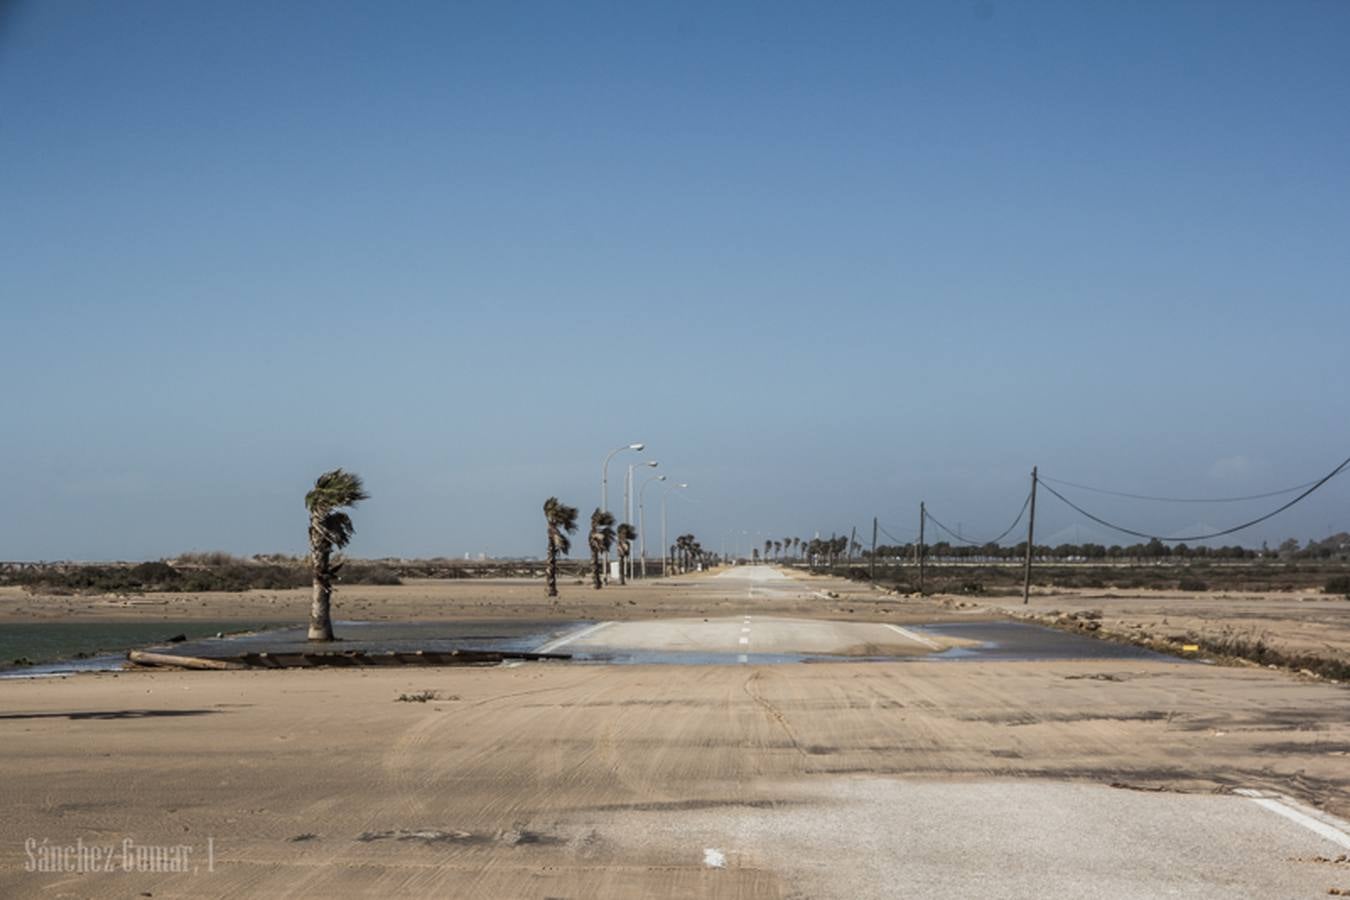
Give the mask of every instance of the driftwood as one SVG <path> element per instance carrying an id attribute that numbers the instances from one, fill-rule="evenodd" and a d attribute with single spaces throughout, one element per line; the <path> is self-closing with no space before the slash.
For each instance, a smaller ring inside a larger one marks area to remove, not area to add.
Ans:
<path id="1" fill-rule="evenodd" d="M 171 666 L 192 669 L 215 670 L 232 670 L 248 668 L 245 663 L 231 659 L 215 659 L 183 656 L 131 649 L 128 653 L 129 661 L 146 666 Z"/>

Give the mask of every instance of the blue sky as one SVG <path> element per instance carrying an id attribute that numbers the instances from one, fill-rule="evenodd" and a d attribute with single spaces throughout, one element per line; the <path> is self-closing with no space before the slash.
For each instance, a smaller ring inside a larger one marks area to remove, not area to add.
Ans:
<path id="1" fill-rule="evenodd" d="M 880 520 L 903 538 L 923 498 L 940 519 L 980 538 L 1004 529 L 1024 497 L 1031 465 L 1055 477 L 1139 493 L 1223 496 L 1286 487 L 1321 475 L 1349 454 L 1350 214 L 1350 7 L 1340 2 L 685 4 L 135 2 L 10 3 L 0 22 L 0 292 L 6 425 L 0 451 L 0 558 L 152 558 L 194 548 L 254 553 L 304 547 L 303 492 L 321 470 L 340 465 L 364 474 L 373 497 L 356 514 L 358 556 L 542 552 L 540 503 L 552 493 L 589 511 L 606 449 L 641 439 L 670 475 L 691 484 L 687 500 L 670 500 L 671 526 L 717 549 L 731 532 L 811 535 Z M 1087 508 L 1166 535 L 1193 524 L 1225 525 L 1271 507 L 1270 501 L 1200 508 L 1147 505 L 1077 494 Z M 1350 529 L 1350 474 L 1244 539 L 1248 543 Z M 1040 502 L 1040 534 L 1114 541 L 1047 496 Z"/>

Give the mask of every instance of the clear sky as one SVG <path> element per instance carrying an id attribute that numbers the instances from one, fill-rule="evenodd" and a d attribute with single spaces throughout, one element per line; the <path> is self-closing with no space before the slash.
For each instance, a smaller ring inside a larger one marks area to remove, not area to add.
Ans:
<path id="1" fill-rule="evenodd" d="M 1350 5 L 1342 2 L 524 3 L 80 2 L 0 3 L 0 300 L 3 313 L 0 559 L 153 558 L 185 550 L 298 551 L 304 546 L 303 492 L 321 470 L 341 465 L 365 475 L 372 498 L 356 512 L 356 556 L 543 552 L 542 501 L 552 493 L 590 512 L 606 450 L 638 439 L 689 492 L 669 505 L 672 532 L 692 531 L 716 550 L 733 530 L 782 537 L 881 524 L 904 539 L 922 498 L 943 522 L 980 538 L 1003 529 L 1018 511 L 1033 464 L 1055 477 L 1138 493 L 1219 496 L 1272 490 L 1316 478 L 1350 454 Z M 1196 524 L 1224 526 L 1279 502 L 1173 507 L 1076 494 L 1087 508 L 1166 535 Z M 1243 542 L 1350 529 L 1350 472 Z M 1038 538 L 1119 541 L 1042 495 Z M 611 469 L 611 499 L 619 495 L 621 454 Z"/>

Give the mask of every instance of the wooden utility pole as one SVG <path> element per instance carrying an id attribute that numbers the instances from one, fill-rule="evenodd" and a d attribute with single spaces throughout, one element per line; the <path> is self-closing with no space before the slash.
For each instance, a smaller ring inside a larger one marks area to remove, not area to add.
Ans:
<path id="1" fill-rule="evenodd" d="M 1038 477 L 1037 467 L 1033 467 L 1031 475 L 1031 491 L 1029 507 L 1029 517 L 1024 577 L 1024 605 L 1029 604 L 1029 598 L 1034 540 L 1034 531 Z"/>
<path id="2" fill-rule="evenodd" d="M 877 517 L 874 517 L 873 527 L 872 546 L 869 568 L 869 581 L 875 582 L 875 569 L 877 549 L 878 521 Z"/>
<path id="3" fill-rule="evenodd" d="M 925 564 L 924 541 L 924 528 L 926 520 L 926 508 L 925 503 L 921 500 L 920 511 L 920 523 L 918 543 L 916 550 L 916 554 L 918 558 L 918 567 L 919 571 L 918 580 L 919 593 L 923 596 L 925 585 Z"/>

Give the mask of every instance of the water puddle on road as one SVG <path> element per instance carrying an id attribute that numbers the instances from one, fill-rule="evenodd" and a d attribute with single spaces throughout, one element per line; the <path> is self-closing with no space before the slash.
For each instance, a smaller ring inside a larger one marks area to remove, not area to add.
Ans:
<path id="1" fill-rule="evenodd" d="M 748 646 L 744 651 L 632 648 L 587 641 L 584 634 L 601 624 L 592 621 L 490 620 L 399 623 L 348 621 L 334 623 L 339 640 L 321 647 L 328 651 L 361 651 L 366 653 L 474 651 L 533 652 L 545 648 L 572 655 L 572 659 L 551 664 L 618 665 L 768 665 L 841 662 L 1098 660 L 1129 659 L 1178 660 L 1140 648 L 1024 623 L 1000 621 L 944 623 L 905 626 L 914 633 L 940 642 L 944 638 L 958 639 L 964 645 L 932 653 L 908 655 L 848 655 L 812 652 L 753 652 Z M 314 651 L 303 626 L 265 629 L 250 634 L 203 638 L 155 646 L 151 649 L 183 656 L 226 658 L 248 653 L 278 654 Z M 11 678 L 71 674 L 78 671 L 121 669 L 126 663 L 122 654 L 59 662 L 3 673 Z"/>
<path id="2" fill-rule="evenodd" d="M 1085 660 L 1146 659 L 1176 662 L 1175 658 L 1134 646 L 1064 632 L 1042 626 L 1016 622 L 988 621 L 904 626 L 909 630 L 930 638 L 954 637 L 970 644 L 929 654 L 897 656 L 865 656 L 816 653 L 749 653 L 650 650 L 613 647 L 589 650 L 570 646 L 561 649 L 572 653 L 574 662 L 597 664 L 750 665 L 845 662 L 881 662 Z"/>

